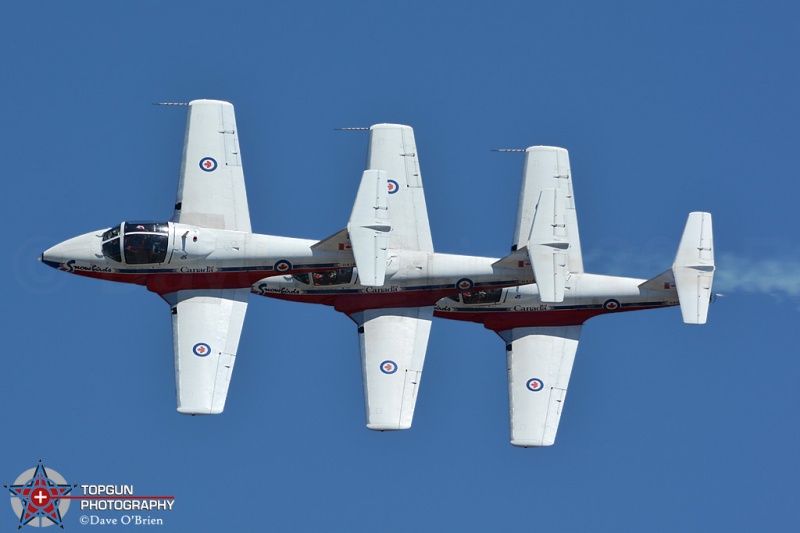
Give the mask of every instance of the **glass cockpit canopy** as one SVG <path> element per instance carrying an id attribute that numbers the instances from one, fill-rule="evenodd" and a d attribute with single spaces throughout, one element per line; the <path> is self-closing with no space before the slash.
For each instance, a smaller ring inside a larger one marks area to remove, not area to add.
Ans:
<path id="1" fill-rule="evenodd" d="M 102 250 L 104 256 L 116 262 L 134 265 L 164 263 L 168 248 L 168 223 L 154 222 L 124 222 L 118 226 L 111 228 L 102 235 Z"/>
<path id="2" fill-rule="evenodd" d="M 314 286 L 324 286 L 341 285 L 351 283 L 353 276 L 353 267 L 343 268 L 319 272 L 295 274 L 292 278 L 302 283 L 307 284 L 313 283 Z"/>
<path id="3" fill-rule="evenodd" d="M 465 304 L 471 305 L 480 304 L 490 304 L 497 303 L 501 300 L 503 289 L 480 289 L 480 290 L 447 296 L 448 299 L 457 302 L 461 301 Z"/>

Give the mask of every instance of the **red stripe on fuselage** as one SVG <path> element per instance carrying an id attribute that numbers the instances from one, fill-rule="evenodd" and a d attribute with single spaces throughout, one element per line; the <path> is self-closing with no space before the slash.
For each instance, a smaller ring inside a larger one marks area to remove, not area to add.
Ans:
<path id="1" fill-rule="evenodd" d="M 424 290 L 399 290 L 395 292 L 387 292 L 344 294 L 323 294 L 325 295 L 268 293 L 264 295 L 273 298 L 299 302 L 320 304 L 332 306 L 338 311 L 348 314 L 359 312 L 369 309 L 401 308 L 431 306 L 441 299 L 457 292 L 453 287 L 446 289 Z"/>
<path id="2" fill-rule="evenodd" d="M 623 312 L 659 308 L 664 306 L 639 306 L 635 307 L 626 307 L 612 311 L 602 308 L 537 311 L 481 312 L 477 310 L 473 312 L 458 312 L 434 310 L 434 316 L 447 319 L 481 323 L 488 329 L 495 331 L 503 331 L 515 328 L 526 327 L 544 327 L 582 325 L 586 320 L 599 315 L 619 313 Z"/>
<path id="3" fill-rule="evenodd" d="M 180 290 L 224 289 L 251 288 L 257 281 L 268 277 L 316 271 L 319 269 L 313 269 L 303 270 L 298 269 L 287 272 L 277 272 L 273 270 L 263 270 L 224 272 L 192 273 L 146 273 L 142 272 L 132 273 L 116 273 L 75 271 L 74 274 L 98 279 L 146 286 L 149 290 L 160 295 L 168 294 Z"/>

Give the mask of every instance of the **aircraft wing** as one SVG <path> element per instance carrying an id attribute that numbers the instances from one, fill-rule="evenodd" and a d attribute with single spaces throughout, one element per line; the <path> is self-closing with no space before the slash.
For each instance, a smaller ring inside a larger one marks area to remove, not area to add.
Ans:
<path id="1" fill-rule="evenodd" d="M 554 443 L 582 326 L 565 326 L 561 327 L 534 327 L 516 328 L 499 333 L 507 343 L 508 382 L 511 444 L 523 447 L 549 446 Z"/>
<path id="2" fill-rule="evenodd" d="M 367 424 L 368 428 L 374 430 L 393 430 L 406 429 L 411 426 L 427 347 L 434 307 L 379 309 L 362 311 L 351 316 L 358 324 Z"/>
<path id="3" fill-rule="evenodd" d="M 568 151 L 559 147 L 535 146 L 526 149 L 525 158 L 512 251 L 528 246 L 531 254 L 543 254 L 535 248 L 554 249 L 549 255 L 564 253 L 565 266 L 566 272 L 583 272 L 582 257 L 575 206 L 569 157 Z"/>
<path id="4" fill-rule="evenodd" d="M 233 105 L 227 102 L 211 100 L 196 100 L 189 103 L 189 107 L 180 175 L 173 221 L 202 227 L 250 232 L 251 228 Z"/>
<path id="5" fill-rule="evenodd" d="M 371 126 L 366 170 L 385 170 L 388 189 L 388 213 L 391 220 L 391 231 L 389 235 L 389 248 L 403 250 L 433 252 L 433 246 L 413 129 L 409 126 L 392 124 L 380 124 Z"/>
<path id="6" fill-rule="evenodd" d="M 223 411 L 246 310 L 249 289 L 200 290 L 180 291 L 164 296 L 172 308 L 172 319 L 177 399 L 177 410 L 184 414 L 217 414 Z"/>

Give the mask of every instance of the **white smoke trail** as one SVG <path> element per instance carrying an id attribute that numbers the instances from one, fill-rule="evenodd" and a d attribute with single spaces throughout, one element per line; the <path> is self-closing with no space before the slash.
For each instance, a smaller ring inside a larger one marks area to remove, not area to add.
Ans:
<path id="1" fill-rule="evenodd" d="M 770 257 L 757 259 L 734 253 L 715 253 L 716 270 L 713 289 L 715 293 L 733 294 L 738 293 L 763 294 L 778 298 L 800 298 L 800 258 L 782 257 Z M 672 266 L 673 257 L 662 254 L 645 254 L 629 250 L 611 251 L 604 250 L 584 255 L 588 272 L 615 275 L 643 277 L 652 277 Z"/>
<path id="2" fill-rule="evenodd" d="M 755 259 L 742 257 L 729 253 L 716 256 L 717 271 L 715 275 L 714 284 L 714 292 L 730 293 L 741 292 L 765 294 L 777 297 L 788 297 L 795 298 L 800 297 L 800 259 L 773 258 Z"/>

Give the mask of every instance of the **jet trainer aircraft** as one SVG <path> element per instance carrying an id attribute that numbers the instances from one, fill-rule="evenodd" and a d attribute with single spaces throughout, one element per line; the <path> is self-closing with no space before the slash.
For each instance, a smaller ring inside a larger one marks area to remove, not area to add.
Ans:
<path id="1" fill-rule="evenodd" d="M 406 429 L 411 426 L 430 332 L 434 304 L 443 297 L 470 290 L 492 291 L 505 287 L 533 282 L 531 266 L 509 259 L 502 262 L 487 258 L 434 253 L 413 130 L 407 125 L 381 124 L 370 127 L 367 162 L 350 220 L 347 228 L 314 246 L 319 250 L 340 250 L 352 248 L 357 268 L 345 268 L 264 279 L 254 285 L 252 292 L 280 299 L 330 305 L 349 316 L 358 326 L 367 426 L 375 431 Z M 360 258 L 356 248 L 369 251 L 366 257 Z"/>
<path id="2" fill-rule="evenodd" d="M 598 314 L 680 305 L 685 323 L 705 324 L 714 272 L 713 242 L 711 216 L 707 213 L 691 213 L 672 268 L 650 280 L 595 275 L 584 273 L 568 153 L 562 148 L 540 146 L 527 148 L 511 256 L 501 259 L 474 258 L 470 260 L 497 268 L 533 268 L 535 284 L 505 288 L 476 286 L 444 298 L 435 305 L 434 316 L 482 323 L 499 334 L 506 342 L 509 385 L 511 444 L 524 447 L 553 445 L 555 439 L 582 323 Z M 369 428 L 389 429 L 391 425 L 372 426 L 378 415 L 386 419 L 387 400 L 379 404 L 384 411 L 374 412 L 377 402 L 368 384 L 394 380 L 397 392 L 408 379 L 418 385 L 426 345 L 413 354 L 406 352 L 397 361 L 388 358 L 409 334 L 400 319 L 403 309 L 389 307 L 426 305 L 430 294 L 418 289 L 433 283 L 422 269 L 402 268 L 405 252 L 398 246 L 389 253 L 389 263 L 398 262 L 402 266 L 387 273 L 390 292 L 375 292 L 374 288 L 361 286 L 349 271 L 335 278 L 324 272 L 267 278 L 256 284 L 253 292 L 269 297 L 330 305 L 350 316 L 358 323 Z M 402 403 L 406 398 L 398 393 L 389 414 L 391 421 L 401 421 L 393 429 L 409 428 L 414 407 Z M 384 319 L 383 326 L 365 334 L 364 318 L 377 315 Z M 431 326 L 426 322 L 425 341 Z M 398 368 L 408 374 L 398 376 Z"/>
<path id="3" fill-rule="evenodd" d="M 169 222 L 128 222 L 70 239 L 42 253 L 44 264 L 78 275 L 145 286 L 171 304 L 178 412 L 189 414 L 211 414 L 223 411 L 250 292 L 283 299 L 329 304 L 352 318 L 358 324 L 368 428 L 377 430 L 404 429 L 411 425 L 435 303 L 438 316 L 483 323 L 507 340 L 512 443 L 523 447 L 553 444 L 582 322 L 596 314 L 679 304 L 688 323 L 705 323 L 714 269 L 710 214 L 691 213 L 673 268 L 648 281 L 590 275 L 583 272 L 567 150 L 547 147 L 528 148 L 512 253 L 501 260 L 433 253 L 413 131 L 408 126 L 384 124 L 371 127 L 367 164 L 347 228 L 321 241 L 251 234 L 233 105 L 226 102 L 201 100 L 190 102 L 176 205 Z"/>
<path id="4" fill-rule="evenodd" d="M 327 286 L 358 279 L 367 299 L 379 296 L 385 310 L 362 304 L 359 298 L 342 300 L 341 306 L 359 323 L 365 366 L 365 393 L 372 416 L 367 418 L 373 429 L 398 429 L 410 424 L 435 302 L 448 295 L 472 289 L 489 289 L 533 282 L 531 270 L 513 265 L 498 267 L 483 259 L 433 253 L 413 134 L 406 126 L 384 125 L 373 127 L 368 168 L 363 175 L 347 228 L 321 241 L 252 234 L 233 106 L 225 101 L 200 100 L 190 102 L 175 212 L 169 222 L 129 222 L 69 239 L 43 252 L 41 261 L 52 267 L 82 276 L 142 285 L 161 296 L 171 306 L 178 411 L 187 414 L 215 414 L 223 411 L 249 296 L 255 282 L 275 275 L 295 275 Z M 427 279 L 421 286 L 383 287 L 387 273 L 398 278 Z M 378 376 L 394 376 L 393 380 L 381 380 Z M 405 251 L 395 255 L 395 247 Z"/>
<path id="5" fill-rule="evenodd" d="M 715 268 L 711 214 L 696 211 L 689 215 L 672 268 L 649 280 L 584 273 L 577 224 L 570 185 L 571 173 L 567 151 L 561 148 L 533 147 L 527 149 L 513 249 L 527 246 L 532 255 L 556 252 L 554 277 L 558 295 L 557 300 L 542 294 L 538 284 L 452 295 L 439 301 L 435 308 L 435 316 L 451 319 L 477 322 L 496 332 L 506 343 L 511 444 L 523 447 L 549 446 L 554 443 L 562 411 L 582 325 L 589 318 L 603 314 L 679 305 L 686 324 L 704 324 L 707 318 Z M 532 220 L 529 238 L 527 227 Z"/>
<path id="6" fill-rule="evenodd" d="M 82 276 L 141 285 L 158 294 L 171 305 L 178 412 L 186 414 L 215 414 L 223 411 L 252 283 L 267 276 L 331 268 L 353 267 L 353 252 L 314 248 L 317 241 L 253 234 L 251 227 L 233 106 L 225 101 L 199 100 L 189 103 L 183 154 L 174 214 L 170 222 L 125 222 L 113 227 L 91 232 L 65 241 L 45 251 L 40 260 L 49 266 Z"/>

